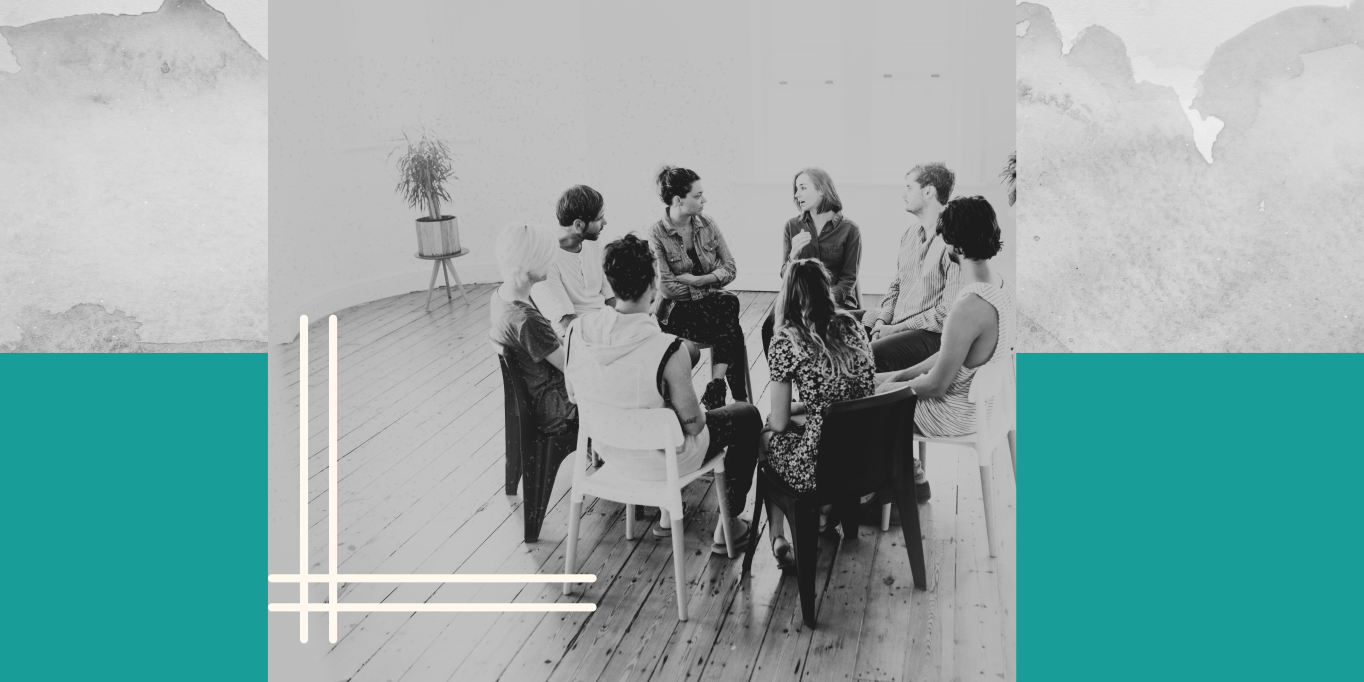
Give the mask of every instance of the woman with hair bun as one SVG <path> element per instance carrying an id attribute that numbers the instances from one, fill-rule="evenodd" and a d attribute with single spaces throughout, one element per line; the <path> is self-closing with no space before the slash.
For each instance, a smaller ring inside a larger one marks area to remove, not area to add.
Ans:
<path id="1" fill-rule="evenodd" d="M 660 197 L 666 207 L 665 216 L 649 229 L 659 275 L 659 291 L 663 300 L 656 316 L 664 332 L 712 347 L 712 378 L 702 395 L 702 403 L 709 409 L 718 409 L 725 404 L 725 382 L 726 376 L 736 401 L 749 402 L 749 388 L 745 384 L 743 333 L 739 321 L 740 306 L 736 295 L 722 289 L 736 277 L 735 261 L 715 221 L 701 212 L 706 202 L 699 176 L 691 170 L 665 165 L 655 178 Z"/>

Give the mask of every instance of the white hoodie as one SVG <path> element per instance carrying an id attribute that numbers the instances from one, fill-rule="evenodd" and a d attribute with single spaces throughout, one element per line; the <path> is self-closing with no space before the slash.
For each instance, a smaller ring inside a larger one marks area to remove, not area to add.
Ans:
<path id="1" fill-rule="evenodd" d="M 653 316 L 646 314 L 622 314 L 611 308 L 605 308 L 576 319 L 570 325 L 567 348 L 566 383 L 569 399 L 575 402 L 589 402 L 621 409 L 664 408 L 664 400 L 658 389 L 661 359 L 677 337 L 662 332 Z M 661 451 L 624 450 L 594 443 L 593 448 L 604 460 L 623 474 L 643 480 L 663 480 L 667 477 Z M 696 436 L 687 436 L 684 448 L 678 459 L 678 475 L 685 475 L 699 469 L 709 444 L 709 432 L 704 430 Z"/>

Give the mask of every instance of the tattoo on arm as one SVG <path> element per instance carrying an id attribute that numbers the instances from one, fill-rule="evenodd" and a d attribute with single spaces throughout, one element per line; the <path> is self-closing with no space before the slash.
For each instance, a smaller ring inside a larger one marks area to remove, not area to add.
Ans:
<path id="1" fill-rule="evenodd" d="M 681 420 L 681 423 L 686 424 L 691 424 L 700 421 L 702 415 L 698 415 L 685 419 Z"/>

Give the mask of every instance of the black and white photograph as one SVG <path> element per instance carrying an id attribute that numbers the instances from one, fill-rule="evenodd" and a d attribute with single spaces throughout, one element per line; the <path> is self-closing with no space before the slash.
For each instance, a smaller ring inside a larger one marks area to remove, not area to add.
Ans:
<path id="1" fill-rule="evenodd" d="M 271 6 L 274 52 L 269 144 L 269 671 L 273 680 L 1016 680 L 1016 294 L 1015 5 L 997 0 L 436 2 L 296 1 Z"/>

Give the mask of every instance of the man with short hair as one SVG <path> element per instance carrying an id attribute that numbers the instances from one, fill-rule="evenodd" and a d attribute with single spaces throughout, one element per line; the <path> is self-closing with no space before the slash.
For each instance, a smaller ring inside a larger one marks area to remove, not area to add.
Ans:
<path id="1" fill-rule="evenodd" d="M 559 249 L 549 269 L 547 278 L 532 288 L 532 298 L 543 314 L 554 323 L 557 333 L 563 334 L 572 320 L 587 313 L 613 305 L 614 295 L 602 269 L 602 252 L 597 240 L 607 223 L 604 213 L 604 200 L 600 193 L 585 185 L 577 185 L 563 192 L 557 207 Z"/>
<path id="2" fill-rule="evenodd" d="M 916 166 L 906 174 L 905 209 L 919 218 L 919 225 L 906 230 L 901 240 L 896 275 L 877 309 L 868 310 L 863 319 L 864 326 L 869 327 L 877 372 L 904 370 L 918 364 L 938 352 L 944 320 L 959 288 L 958 265 L 949 258 L 948 248 L 937 231 L 938 219 L 952 192 L 956 176 L 943 164 L 934 162 Z"/>

